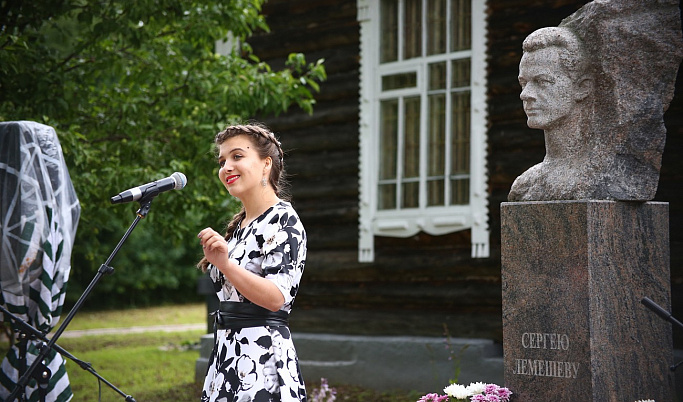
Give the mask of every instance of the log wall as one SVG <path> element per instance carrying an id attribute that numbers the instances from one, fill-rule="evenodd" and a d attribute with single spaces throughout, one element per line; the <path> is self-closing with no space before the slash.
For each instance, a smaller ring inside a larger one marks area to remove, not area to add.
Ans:
<path id="1" fill-rule="evenodd" d="M 470 259 L 470 232 L 466 231 L 440 236 L 420 234 L 406 239 L 375 237 L 375 263 L 358 263 L 358 204 L 359 30 L 355 0 L 269 0 L 263 9 L 272 32 L 258 34 L 248 40 L 257 55 L 275 68 L 281 68 L 289 52 L 303 52 L 310 62 L 324 57 L 328 80 L 322 84 L 313 116 L 294 109 L 286 114 L 261 118 L 279 135 L 286 151 L 286 167 L 291 176 L 294 203 L 307 230 L 309 251 L 305 274 L 292 317 L 292 330 L 303 332 L 385 335 L 423 335 L 442 336 L 446 328 L 451 336 L 502 339 L 500 271 L 500 203 L 505 201 L 513 180 L 526 169 L 542 160 L 544 153 L 543 132 L 528 129 L 520 100 L 517 73 L 523 39 L 534 30 L 544 26 L 554 26 L 583 5 L 586 1 L 514 0 L 492 0 L 488 2 L 488 116 L 489 224 L 491 231 L 491 258 Z M 665 118 L 669 132 L 657 200 L 671 202 L 672 281 L 675 311 L 683 312 L 683 297 L 676 297 L 677 290 L 683 290 L 683 187 L 681 181 L 683 158 L 683 88 L 679 76 L 676 96 Z"/>

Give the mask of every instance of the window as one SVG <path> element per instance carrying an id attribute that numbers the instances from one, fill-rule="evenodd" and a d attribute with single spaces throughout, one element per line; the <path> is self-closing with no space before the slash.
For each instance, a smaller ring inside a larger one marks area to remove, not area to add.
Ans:
<path id="1" fill-rule="evenodd" d="M 408 237 L 422 231 L 435 235 L 468 229 L 472 230 L 472 257 L 489 257 L 489 236 L 487 216 L 485 148 L 486 144 L 485 59 L 485 0 L 358 0 L 358 18 L 361 26 L 360 187 L 359 261 L 374 261 L 374 236 Z"/>

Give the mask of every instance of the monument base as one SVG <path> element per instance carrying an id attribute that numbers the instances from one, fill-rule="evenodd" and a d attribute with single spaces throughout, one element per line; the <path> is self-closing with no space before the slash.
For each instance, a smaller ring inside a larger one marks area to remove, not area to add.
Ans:
<path id="1" fill-rule="evenodd" d="M 570 402 L 600 401 L 631 402 L 650 399 L 659 402 L 675 400 L 674 376 L 669 367 L 673 362 L 672 325 L 649 310 L 640 302 L 646 296 L 670 311 L 670 272 L 668 203 L 653 202 L 575 201 L 550 201 L 545 202 L 511 202 L 501 204 L 502 280 L 504 368 L 505 385 L 516 395 L 516 402 L 539 401 Z"/>

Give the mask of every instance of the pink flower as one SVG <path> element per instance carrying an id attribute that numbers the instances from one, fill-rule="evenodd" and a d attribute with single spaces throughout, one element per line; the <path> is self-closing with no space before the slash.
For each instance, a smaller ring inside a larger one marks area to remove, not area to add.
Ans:
<path id="1" fill-rule="evenodd" d="M 459 384 L 451 384 L 444 389 L 446 395 L 440 396 L 434 392 L 423 396 L 418 402 L 449 402 L 449 396 L 458 400 L 465 400 L 470 397 L 469 402 L 509 402 L 512 392 L 507 388 L 499 386 L 495 384 L 487 384 L 480 382 L 472 383 L 467 387 Z"/>
<path id="2" fill-rule="evenodd" d="M 439 396 L 439 395 L 435 393 L 431 393 L 426 395 L 425 395 L 418 400 L 417 402 L 446 402 L 448 401 L 448 397 L 447 395 Z"/>
<path id="3" fill-rule="evenodd" d="M 500 398 L 500 401 L 507 402 L 512 394 L 512 393 L 509 389 L 504 387 L 500 387 L 494 384 L 487 384 L 484 391 L 486 395 L 494 395 Z"/>
<path id="4" fill-rule="evenodd" d="M 506 401 L 511 397 L 512 393 L 508 388 L 502 387 L 497 390 L 497 394 Z"/>
<path id="5" fill-rule="evenodd" d="M 500 402 L 500 398 L 497 396 L 492 394 L 488 394 L 484 395 L 485 394 L 478 394 L 480 395 L 476 395 L 471 398 L 471 402 Z"/>
<path id="6" fill-rule="evenodd" d="M 485 387 L 485 394 L 497 394 L 497 392 L 499 388 L 496 384 L 487 384 Z"/>

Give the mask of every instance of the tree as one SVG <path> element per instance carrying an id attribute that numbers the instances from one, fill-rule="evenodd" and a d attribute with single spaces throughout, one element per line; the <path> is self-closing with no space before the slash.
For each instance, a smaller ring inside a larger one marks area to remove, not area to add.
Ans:
<path id="1" fill-rule="evenodd" d="M 291 54 L 285 69 L 275 72 L 253 53 L 246 40 L 255 31 L 269 29 L 260 11 L 264 0 L 194 1 L 170 0 L 37 0 L 29 2 L 0 2 L 0 120 L 35 120 L 56 128 L 83 211 L 76 239 L 68 300 L 74 300 L 107 257 L 133 219 L 138 205 L 111 206 L 108 199 L 122 190 L 167 176 L 178 170 L 186 174 L 189 184 L 181 191 L 166 194 L 153 202 L 152 209 L 113 261 L 124 273 L 100 282 L 99 294 L 125 294 L 129 303 L 146 303 L 163 295 L 149 296 L 149 291 L 164 290 L 169 299 L 185 298 L 188 294 L 172 294 L 193 291 L 196 272 L 191 268 L 199 253 L 192 236 L 202 227 L 218 225 L 231 217 L 236 201 L 229 198 L 215 176 L 216 169 L 212 147 L 213 136 L 226 124 L 260 114 L 277 114 L 295 105 L 310 113 L 315 103 L 313 94 L 326 76 L 322 60 L 308 64 L 302 54 Z M 215 42 L 230 37 L 233 45 L 229 56 L 215 53 Z M 146 291 L 147 296 L 138 295 L 138 290 Z"/>

